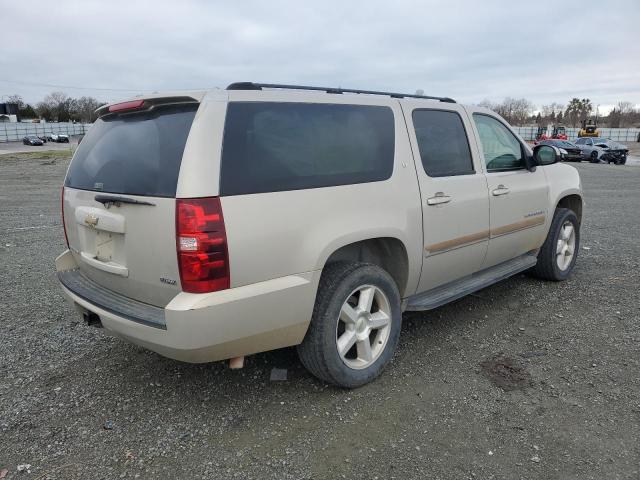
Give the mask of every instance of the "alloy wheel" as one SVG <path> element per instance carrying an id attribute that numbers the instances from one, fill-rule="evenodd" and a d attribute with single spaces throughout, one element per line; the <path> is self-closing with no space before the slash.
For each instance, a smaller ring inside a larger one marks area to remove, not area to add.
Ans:
<path id="1" fill-rule="evenodd" d="M 560 230 L 560 233 L 557 241 L 556 256 L 557 265 L 560 270 L 565 271 L 570 265 L 574 256 L 575 251 L 576 237 L 575 229 L 573 223 L 569 221 L 565 221 Z"/>
<path id="2" fill-rule="evenodd" d="M 349 367 L 355 369 L 365 369 L 374 363 L 385 349 L 391 329 L 391 310 L 388 298 L 380 288 L 372 285 L 363 285 L 352 292 L 342 306 L 336 328 L 336 345 L 341 360 Z"/>

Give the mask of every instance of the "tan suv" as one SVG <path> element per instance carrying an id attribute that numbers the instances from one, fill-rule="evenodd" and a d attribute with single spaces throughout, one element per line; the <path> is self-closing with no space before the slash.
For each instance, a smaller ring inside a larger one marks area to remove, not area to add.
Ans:
<path id="1" fill-rule="evenodd" d="M 237 366 L 247 354 L 296 345 L 303 365 L 322 380 L 346 387 L 356 387 L 374 379 L 391 358 L 398 341 L 403 310 L 430 310 L 527 269 L 543 279 L 562 280 L 570 274 L 577 257 L 582 209 L 581 181 L 575 168 L 558 162 L 561 151 L 549 145 L 531 150 L 498 115 L 488 110 L 459 104 L 448 98 L 340 89 L 237 83 L 223 90 L 150 96 L 104 107 L 71 161 L 62 192 L 63 220 L 68 248 L 56 261 L 59 281 L 86 321 L 168 357 L 193 363 L 230 359 Z"/>

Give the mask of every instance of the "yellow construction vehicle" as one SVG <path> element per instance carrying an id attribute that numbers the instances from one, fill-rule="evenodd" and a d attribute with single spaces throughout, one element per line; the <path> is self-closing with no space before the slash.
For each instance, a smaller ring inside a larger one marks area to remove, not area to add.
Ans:
<path id="1" fill-rule="evenodd" d="M 597 122 L 591 119 L 589 120 L 584 119 L 586 120 L 582 120 L 582 128 L 578 133 L 578 137 L 599 137 L 599 132 L 597 128 Z"/>

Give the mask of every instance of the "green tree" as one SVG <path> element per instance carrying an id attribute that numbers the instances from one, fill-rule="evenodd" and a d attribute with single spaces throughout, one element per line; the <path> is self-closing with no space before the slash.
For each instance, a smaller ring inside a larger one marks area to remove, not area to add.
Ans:
<path id="1" fill-rule="evenodd" d="M 582 119 L 586 119 L 590 116 L 593 110 L 593 106 L 591 100 L 586 98 L 580 99 L 573 97 L 567 105 L 564 116 L 566 121 L 570 123 L 572 127 L 577 127 Z"/>

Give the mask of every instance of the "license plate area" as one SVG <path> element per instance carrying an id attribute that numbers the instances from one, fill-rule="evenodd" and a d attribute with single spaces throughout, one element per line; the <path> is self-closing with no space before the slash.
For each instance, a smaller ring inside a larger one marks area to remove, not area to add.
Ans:
<path id="1" fill-rule="evenodd" d="M 95 231 L 95 258 L 101 261 L 110 262 L 114 260 L 114 245 L 115 243 L 112 232 Z"/>

